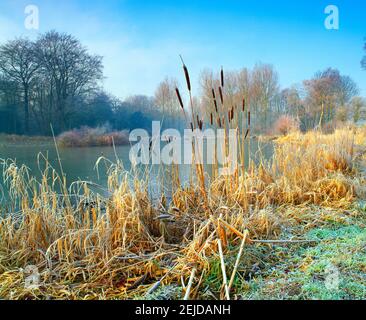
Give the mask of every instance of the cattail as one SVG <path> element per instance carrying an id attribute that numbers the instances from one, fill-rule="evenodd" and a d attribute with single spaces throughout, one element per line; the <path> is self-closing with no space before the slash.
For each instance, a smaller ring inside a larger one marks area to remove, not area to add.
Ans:
<path id="1" fill-rule="evenodd" d="M 213 125 L 213 115 L 211 112 L 210 117 L 210 121 L 212 127 Z"/>
<path id="2" fill-rule="evenodd" d="M 184 71 L 186 79 L 188 91 L 191 91 L 191 87 L 189 75 L 187 67 L 184 65 Z"/>
<path id="3" fill-rule="evenodd" d="M 214 103 L 216 113 L 218 113 L 218 108 L 216 99 L 215 98 Z"/>
<path id="4" fill-rule="evenodd" d="M 245 112 L 245 107 L 246 103 L 245 98 L 243 98 L 242 105 L 242 111 Z"/>
<path id="5" fill-rule="evenodd" d="M 249 128 L 248 128 L 246 132 L 244 140 L 245 138 L 246 140 L 249 134 L 250 130 Z"/>
<path id="6" fill-rule="evenodd" d="M 248 111 L 248 127 L 250 127 L 251 123 L 251 113 L 252 112 Z"/>
<path id="7" fill-rule="evenodd" d="M 213 87 L 212 89 L 212 93 L 215 109 L 216 113 L 218 113 L 218 108 L 217 104 L 215 91 Z"/>
<path id="8" fill-rule="evenodd" d="M 228 120 L 230 124 L 231 121 L 231 110 L 229 110 L 228 113 Z"/>
<path id="9" fill-rule="evenodd" d="M 222 122 L 223 126 L 225 126 L 225 117 L 223 115 Z"/>
<path id="10" fill-rule="evenodd" d="M 220 128 L 222 127 L 221 119 L 222 118 L 218 117 L 217 121 Z"/>
<path id="11" fill-rule="evenodd" d="M 197 125 L 198 127 L 200 123 L 200 122 L 198 114 L 196 115 Z"/>
<path id="12" fill-rule="evenodd" d="M 178 88 L 176 88 L 176 94 L 178 98 L 179 102 L 180 105 L 183 110 L 184 110 L 184 107 L 182 99 Z"/>
<path id="13" fill-rule="evenodd" d="M 231 112 L 231 120 L 235 119 L 234 118 L 234 107 L 232 107 Z"/>
<path id="14" fill-rule="evenodd" d="M 219 88 L 219 92 L 222 105 L 224 103 L 223 94 L 221 86 Z"/>
<path id="15" fill-rule="evenodd" d="M 194 131 L 194 128 L 192 122 L 190 122 L 190 124 L 192 132 Z"/>
<path id="16" fill-rule="evenodd" d="M 191 85 L 188 69 L 185 64 L 183 60 L 182 56 L 180 56 L 181 60 L 182 60 L 184 72 L 186 80 L 188 91 L 191 91 Z"/>
<path id="17" fill-rule="evenodd" d="M 203 129 L 203 122 L 201 119 L 199 122 L 199 127 L 202 132 Z"/>
<path id="18" fill-rule="evenodd" d="M 221 87 L 224 88 L 224 74 L 223 67 L 221 67 Z"/>

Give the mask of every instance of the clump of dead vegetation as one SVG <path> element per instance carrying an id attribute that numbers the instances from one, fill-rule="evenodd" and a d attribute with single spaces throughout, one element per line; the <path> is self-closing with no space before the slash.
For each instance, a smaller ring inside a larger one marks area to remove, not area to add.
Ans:
<path id="1" fill-rule="evenodd" d="M 203 129 L 205 124 L 217 122 L 217 126 L 227 129 L 237 127 L 241 156 L 234 174 L 221 176 L 217 167 L 212 167 L 212 177 L 208 178 L 202 165 L 193 166 L 191 184 L 182 187 L 176 170 L 172 170 L 173 191 L 170 201 L 162 193 L 159 201 L 153 201 L 149 192 L 149 179 L 131 178 L 119 162 L 110 165 L 108 189 L 110 197 L 105 198 L 91 191 L 87 183 L 77 182 L 66 188 L 66 178 L 51 167 L 46 158 L 40 157 L 46 168 L 40 182 L 33 178 L 26 167 L 19 167 L 11 160 L 3 161 L 3 176 L 8 189 L 8 203 L 1 207 L 0 232 L 0 297 L 14 299 L 114 299 L 147 298 L 157 292 L 158 288 L 174 288 L 175 298 L 193 298 L 206 297 L 205 278 L 218 266 L 221 287 L 216 298 L 231 299 L 236 293 L 234 284 L 244 250 L 260 250 L 260 246 L 283 241 L 278 238 L 285 227 L 306 228 L 320 224 L 326 217 L 309 209 L 312 205 L 331 208 L 336 216 L 346 210 L 352 210 L 352 203 L 364 193 L 364 179 L 356 166 L 362 159 L 365 143 L 365 131 L 361 129 L 354 131 L 346 128 L 329 135 L 313 132 L 305 134 L 295 133 L 278 139 L 274 144 L 274 155 L 270 161 L 246 162 L 245 145 L 250 143 L 250 110 L 245 101 L 241 107 L 226 107 L 223 94 L 225 77 L 221 70 L 221 86 L 213 89 L 213 103 L 217 112 L 205 119 L 190 101 L 190 113 L 186 111 L 179 89 L 177 95 L 188 124 L 193 129 Z M 31 289 L 25 287 L 26 266 L 35 265 L 39 273 L 39 287 Z M 183 65 L 190 97 L 192 97 L 188 69 Z M 287 242 L 307 243 L 307 239 L 294 237 Z M 244 259 L 248 265 L 256 265 L 255 258 L 249 256 Z M 229 255 L 236 257 L 229 263 L 224 259 Z"/>
<path id="2" fill-rule="evenodd" d="M 125 145 L 129 143 L 128 135 L 128 131 L 113 131 L 109 130 L 107 126 L 104 126 L 96 128 L 83 127 L 79 129 L 75 129 L 68 131 L 64 132 L 58 136 L 57 140 L 61 147 L 85 147 L 106 146 L 121 145 Z"/>

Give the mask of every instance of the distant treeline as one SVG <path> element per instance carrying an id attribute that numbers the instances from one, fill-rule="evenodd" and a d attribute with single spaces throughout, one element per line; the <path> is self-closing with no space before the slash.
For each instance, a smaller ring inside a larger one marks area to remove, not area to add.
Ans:
<path id="1" fill-rule="evenodd" d="M 136 128 L 151 129 L 151 120 L 164 120 L 165 127 L 172 126 L 181 129 L 189 125 L 186 121 L 191 118 L 189 104 L 185 101 L 187 105 L 184 116 L 175 92 L 179 85 L 178 80 L 168 78 L 160 83 L 153 98 L 142 95 L 134 96 L 121 100 L 105 92 L 102 86 L 103 72 L 102 57 L 91 54 L 74 36 L 54 31 L 41 34 L 35 42 L 24 38 L 11 40 L 0 46 L 0 132 L 31 135 L 51 135 L 51 125 L 56 134 L 85 126 L 94 128 L 107 125 L 112 130 L 130 130 Z M 291 87 L 282 89 L 279 84 L 279 76 L 273 66 L 266 64 L 257 64 L 253 69 L 243 68 L 239 70 L 225 71 L 225 87 L 222 91 L 226 105 L 215 106 L 214 99 L 219 100 L 221 74 L 206 69 L 201 74 L 199 87 L 194 89 L 192 99 L 185 99 L 194 103 L 196 110 L 206 110 L 205 123 L 209 124 L 217 107 L 223 115 L 235 108 L 241 108 L 243 102 L 251 113 L 253 131 L 266 133 L 276 126 L 276 121 L 285 115 L 287 120 L 281 123 L 298 123 L 302 131 L 317 127 L 333 127 L 336 123 L 349 121 L 358 122 L 365 118 L 366 99 L 358 96 L 359 90 L 355 82 L 349 77 L 331 68 L 316 73 L 313 78 Z M 361 65 L 366 68 L 366 56 Z"/>
<path id="2" fill-rule="evenodd" d="M 143 96 L 133 96 L 122 101 L 106 93 L 101 86 L 103 75 L 102 57 L 90 54 L 77 39 L 70 35 L 53 31 L 40 35 L 36 42 L 23 38 L 12 40 L 0 46 L 0 131 L 11 134 L 44 135 L 50 135 L 52 125 L 56 134 L 75 128 L 79 128 L 84 126 L 95 127 L 107 124 L 115 130 L 131 129 L 139 127 L 146 128 L 151 127 L 151 119 L 159 119 L 163 116 L 154 106 L 154 98 Z"/>

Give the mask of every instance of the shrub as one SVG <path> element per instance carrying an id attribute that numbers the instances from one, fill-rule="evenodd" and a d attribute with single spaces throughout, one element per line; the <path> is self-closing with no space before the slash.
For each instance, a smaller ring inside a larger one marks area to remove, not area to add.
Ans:
<path id="1" fill-rule="evenodd" d="M 118 131 L 108 132 L 108 128 L 104 127 L 91 128 L 87 127 L 83 127 L 79 129 L 75 129 L 62 133 L 57 139 L 59 143 L 62 147 L 76 147 L 99 146 L 112 146 L 114 141 L 114 145 L 121 145 L 128 144 L 129 140 L 127 131 Z"/>
<path id="2" fill-rule="evenodd" d="M 288 115 L 283 115 L 275 122 L 274 126 L 274 130 L 276 134 L 286 135 L 290 133 L 291 132 L 298 131 L 300 128 L 299 122 L 295 119 L 292 117 Z"/>

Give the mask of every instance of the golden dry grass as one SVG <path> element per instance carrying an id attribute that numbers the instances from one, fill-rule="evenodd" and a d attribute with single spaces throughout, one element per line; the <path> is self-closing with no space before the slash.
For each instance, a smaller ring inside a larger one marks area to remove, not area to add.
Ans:
<path id="1" fill-rule="evenodd" d="M 176 184 L 170 204 L 162 194 L 160 203 L 152 202 L 148 192 L 148 182 L 135 178 L 132 188 L 129 178 L 122 173 L 120 163 L 112 165 L 108 173 L 110 198 L 103 198 L 95 194 L 85 185 L 80 183 L 74 192 L 65 188 L 65 181 L 48 165 L 40 182 L 31 177 L 26 167 L 19 168 L 10 160 L 3 163 L 3 173 L 10 195 L 9 206 L 1 208 L 0 229 L 0 297 L 10 299 L 126 299 L 137 297 L 144 297 L 159 285 L 176 284 L 182 287 L 182 298 L 193 269 L 195 273 L 189 294 L 190 298 L 200 297 L 203 278 L 210 272 L 212 257 L 219 257 L 218 240 L 222 243 L 224 252 L 229 255 L 232 249 L 239 246 L 246 231 L 248 231 L 247 246 L 261 245 L 254 240 L 277 239 L 282 227 L 300 225 L 304 228 L 320 224 L 331 215 L 341 220 L 345 212 L 352 212 L 352 203 L 365 194 L 364 179 L 360 173 L 365 147 L 365 130 L 344 128 L 330 135 L 313 132 L 305 134 L 296 133 L 275 140 L 274 155 L 271 161 L 263 161 L 256 165 L 252 161 L 247 171 L 238 170 L 233 176 L 217 176 L 206 185 L 193 183 L 184 188 Z M 27 274 L 24 269 L 29 265 L 36 265 L 40 273 L 41 285 L 36 289 L 26 289 L 24 283 Z M 322 215 L 310 209 L 315 205 L 327 208 Z M 225 289 L 220 296 L 225 299 Z"/>

